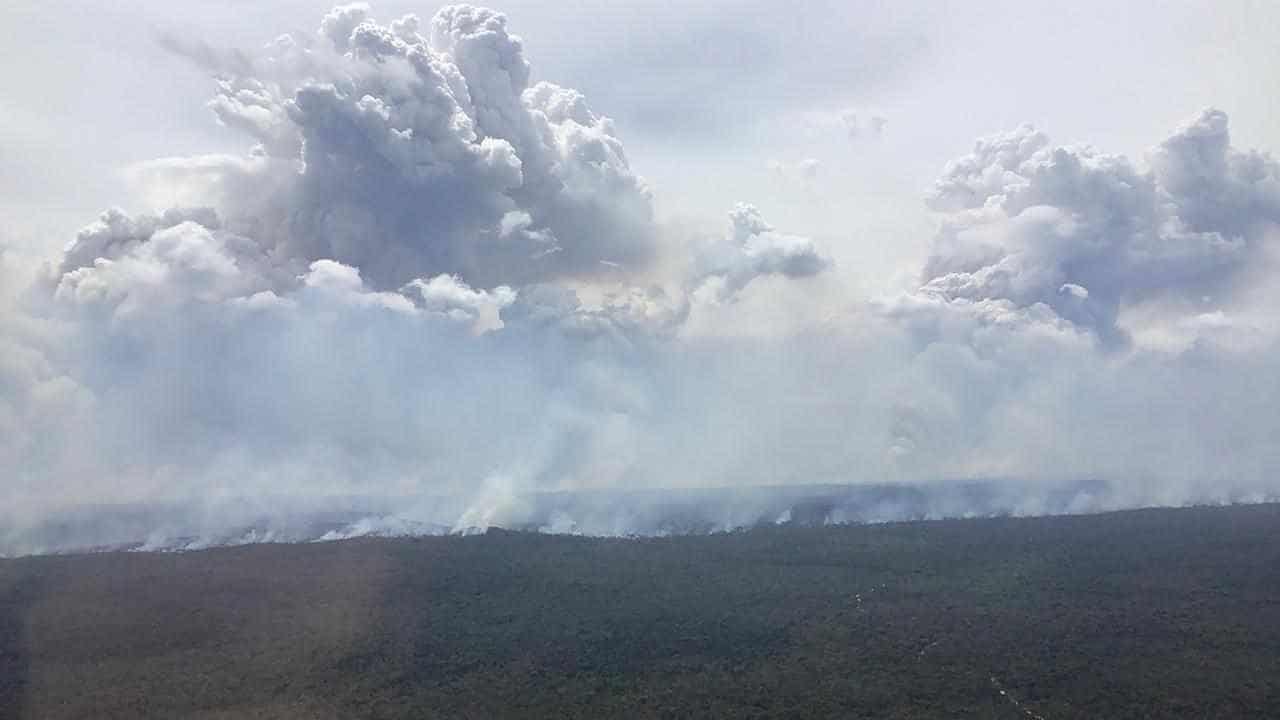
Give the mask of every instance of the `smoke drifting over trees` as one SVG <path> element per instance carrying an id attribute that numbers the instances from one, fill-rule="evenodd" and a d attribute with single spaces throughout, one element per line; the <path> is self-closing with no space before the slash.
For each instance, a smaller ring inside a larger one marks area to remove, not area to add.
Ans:
<path id="1" fill-rule="evenodd" d="M 166 36 L 165 45 L 205 66 L 214 79 L 213 115 L 252 144 L 246 154 L 162 158 L 133 169 L 142 183 L 164 188 L 175 207 L 102 213 L 50 264 L 0 247 L 0 458 L 7 501 L 0 510 L 0 553 L 42 550 L 31 534 L 75 507 L 140 503 L 196 509 L 190 532 L 218 532 L 245 519 L 219 514 L 230 503 L 268 519 L 354 495 L 391 508 L 381 517 L 461 528 L 534 523 L 535 493 L 834 483 L 923 483 L 956 478 L 1001 478 L 1020 500 L 1003 511 L 1044 511 L 1047 496 L 1092 480 L 1056 511 L 1274 497 L 1280 432 L 1275 266 L 1280 207 L 1280 166 L 1267 154 L 1232 147 L 1226 113 L 1204 110 L 1137 160 L 1086 147 L 1059 146 L 1030 126 L 990 137 L 947 166 L 927 200 L 941 220 L 913 291 L 869 297 L 848 286 L 824 243 L 772 226 L 752 204 L 728 207 L 724 231 L 712 238 L 657 218 L 650 188 L 632 169 L 614 123 L 576 90 L 533 79 L 524 43 L 498 12 L 460 5 L 384 23 L 358 3 L 333 9 L 312 33 L 285 34 L 258 52 L 213 51 L 198 37 Z M 545 529 L 608 532 L 580 518 L 561 517 Z"/>

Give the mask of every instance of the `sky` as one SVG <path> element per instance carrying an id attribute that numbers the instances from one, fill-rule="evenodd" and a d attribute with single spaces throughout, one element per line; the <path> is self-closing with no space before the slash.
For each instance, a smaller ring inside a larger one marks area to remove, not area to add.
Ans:
<path id="1" fill-rule="evenodd" d="M 1280 215 L 1280 101 L 1270 89 L 1280 67 L 1280 8 L 1268 2 L 1052 3 L 509 2 L 491 9 L 396 2 L 355 5 L 128 0 L 88 12 L 80 2 L 17 2 L 0 9 L 0 37 L 13 61 L 0 70 L 0 467 L 6 468 L 8 547 L 58 512 L 107 504 L 256 499 L 266 510 L 323 497 L 464 497 L 466 523 L 499 523 L 521 515 L 520 497 L 533 491 L 1009 479 L 1029 500 L 1064 482 L 1101 481 L 1109 490 L 1080 502 L 1087 509 L 1270 498 L 1278 489 L 1276 273 Z"/>

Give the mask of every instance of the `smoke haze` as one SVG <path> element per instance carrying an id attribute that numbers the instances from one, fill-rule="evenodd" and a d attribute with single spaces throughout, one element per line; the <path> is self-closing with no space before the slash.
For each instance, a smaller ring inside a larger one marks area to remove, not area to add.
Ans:
<path id="1" fill-rule="evenodd" d="M 1234 145 L 1227 113 L 1211 108 L 1173 119 L 1141 158 L 1066 143 L 1029 124 L 985 137 L 946 165 L 922 201 L 936 216 L 933 237 L 902 239 L 928 249 L 883 289 L 852 281 L 844 240 L 790 230 L 745 197 L 696 222 L 662 215 L 605 108 L 576 90 L 533 78 L 538 38 L 523 40 L 502 13 L 463 5 L 386 20 L 358 3 L 295 23 L 315 30 L 284 34 L 257 51 L 216 49 L 201 38 L 166 33 L 161 43 L 209 74 L 215 120 L 242 139 L 245 152 L 166 157 L 131 166 L 129 174 L 153 209 L 106 209 L 52 259 L 11 243 L 0 250 L 0 555 L 117 545 L 170 549 L 215 543 L 465 531 L 492 526 L 617 535 L 725 530 L 765 522 L 841 522 L 1006 513 L 1025 514 L 1272 499 L 1280 489 L 1280 358 L 1276 270 L 1280 217 L 1280 165 L 1267 153 Z M 874 144 L 898 130 L 896 119 L 841 110 L 822 124 L 838 143 Z M 793 161 L 808 192 L 819 192 L 828 172 L 826 157 Z"/>

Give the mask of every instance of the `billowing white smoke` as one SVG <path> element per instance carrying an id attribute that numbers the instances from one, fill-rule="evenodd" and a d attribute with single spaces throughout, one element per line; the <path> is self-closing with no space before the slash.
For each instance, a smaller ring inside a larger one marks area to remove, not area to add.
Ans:
<path id="1" fill-rule="evenodd" d="M 361 268 L 366 281 L 379 288 L 396 287 L 419 276 L 450 273 L 485 286 L 597 274 L 603 261 L 641 269 L 653 256 L 655 230 L 650 196 L 642 181 L 632 173 L 610 120 L 594 113 L 580 93 L 545 82 L 532 85 L 520 38 L 508 32 L 503 14 L 464 5 L 444 8 L 425 26 L 412 15 L 383 26 L 371 20 L 367 6 L 356 4 L 336 8 L 323 19 L 318 36 L 281 36 L 259 57 L 225 63 L 205 56 L 222 78 L 212 107 L 220 121 L 253 137 L 258 144 L 248 158 L 206 157 L 160 160 L 141 170 L 172 193 L 175 188 L 194 203 L 216 205 L 229 230 L 253 237 L 275 262 L 286 265 L 326 258 Z"/>
<path id="2" fill-rule="evenodd" d="M 947 220 L 924 272 L 925 291 L 947 300 L 1006 301 L 1021 309 L 1043 303 L 1059 317 L 1097 333 L 1105 342 L 1120 340 L 1117 318 L 1122 308 L 1153 299 L 1214 296 L 1231 290 L 1241 269 L 1258 260 L 1266 249 L 1265 236 L 1280 220 L 1280 170 L 1272 159 L 1257 153 L 1240 153 L 1230 148 L 1226 114 L 1210 109 L 1156 148 L 1149 171 L 1138 168 L 1124 157 L 1098 153 L 1090 148 L 1052 147 L 1046 135 L 1026 126 L 1007 134 L 979 141 L 971 154 L 950 164 L 929 200 L 935 207 L 961 210 Z"/>
<path id="3" fill-rule="evenodd" d="M 742 290 L 755 278 L 770 275 L 779 275 L 791 278 L 811 277 L 829 269 L 831 262 L 819 252 L 808 238 L 777 233 L 774 228 L 763 219 L 756 207 L 740 202 L 730 214 L 731 226 L 728 236 L 725 240 L 707 247 L 700 259 L 703 266 L 701 279 L 705 282 L 718 281 L 721 299 L 731 298 Z"/>
<path id="4" fill-rule="evenodd" d="M 369 518 L 339 521 L 330 533 L 442 531 L 494 524 L 580 532 L 635 533 L 726 527 L 791 516 L 792 502 L 747 493 L 688 495 L 677 503 L 627 493 L 673 487 L 919 482 L 951 478 L 1007 478 L 1013 490 L 993 504 L 953 493 L 936 502 L 837 507 L 836 520 L 992 511 L 1032 512 L 1271 497 L 1280 458 L 1274 268 L 1280 172 L 1271 158 L 1230 148 L 1225 115 L 1210 110 L 1157 148 L 1146 167 L 1084 148 L 1057 148 L 1031 128 L 985 141 L 946 170 L 930 202 L 947 213 L 917 291 L 893 298 L 857 298 L 837 285 L 828 256 L 811 240 L 775 230 L 748 204 L 733 209 L 723 238 L 694 241 L 656 223 L 646 186 L 630 169 L 612 125 L 573 90 L 531 81 L 522 45 L 499 13 L 468 7 L 444 8 L 427 24 L 411 16 L 383 25 L 355 4 L 333 10 L 313 36 L 282 36 L 259 55 L 190 52 L 219 75 L 215 114 L 256 142 L 250 155 L 160 159 L 139 172 L 181 205 L 152 215 L 109 211 L 80 234 L 56 264 L 42 270 L 11 252 L 0 254 L 0 478 L 0 554 L 115 541 L 132 532 L 158 546 L 185 535 L 250 540 L 310 538 L 298 516 L 367 509 Z M 98 532 L 91 521 L 139 504 L 155 509 Z M 1059 500 L 1056 488 L 1090 478 L 1103 482 Z M 540 492 L 606 490 L 548 500 Z M 759 317 L 794 317 L 781 331 Z"/>

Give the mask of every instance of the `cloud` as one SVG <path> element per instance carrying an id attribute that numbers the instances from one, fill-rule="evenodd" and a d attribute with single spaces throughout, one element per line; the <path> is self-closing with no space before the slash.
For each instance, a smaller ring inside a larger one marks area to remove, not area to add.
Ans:
<path id="1" fill-rule="evenodd" d="M 796 107 L 815 100 L 844 102 L 875 96 L 890 86 L 906 80 L 932 53 L 919 27 L 883 32 L 884 24 L 894 13 L 871 6 L 829 5 L 816 12 L 799 12 L 783 5 L 751 4 L 749 14 L 739 0 L 713 0 L 681 7 L 678 13 L 657 12 L 642 4 L 613 6 L 608 13 L 594 17 L 591 37 L 560 58 L 551 50 L 554 63 L 576 79 L 576 85 L 646 140 L 661 140 L 664 146 L 700 147 L 733 138 L 758 137 L 761 122 L 768 126 L 792 113 Z"/>
<path id="2" fill-rule="evenodd" d="M 820 188 L 824 179 L 823 162 L 816 158 L 808 157 L 793 163 L 771 160 L 766 163 L 766 167 L 779 190 L 789 192 L 798 190 L 811 199 L 816 197 L 816 193 Z"/>
<path id="3" fill-rule="evenodd" d="M 839 119 L 847 135 L 850 140 L 857 140 L 865 137 L 878 138 L 882 135 L 885 127 L 889 123 L 886 118 L 877 114 L 872 114 L 864 119 L 859 117 L 859 113 L 853 110 L 845 110 L 839 114 Z"/>
<path id="4" fill-rule="evenodd" d="M 856 143 L 872 142 L 881 139 L 889 122 L 887 118 L 879 113 L 849 108 L 835 110 L 810 108 L 803 110 L 790 112 L 783 116 L 778 128 L 793 136 L 798 135 L 823 146 L 831 151 Z"/>

